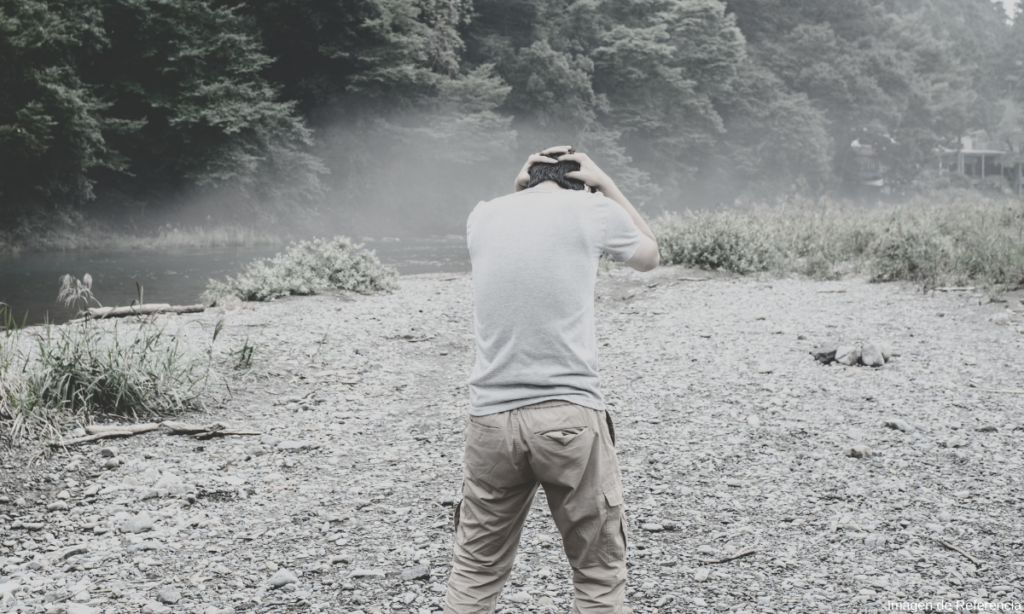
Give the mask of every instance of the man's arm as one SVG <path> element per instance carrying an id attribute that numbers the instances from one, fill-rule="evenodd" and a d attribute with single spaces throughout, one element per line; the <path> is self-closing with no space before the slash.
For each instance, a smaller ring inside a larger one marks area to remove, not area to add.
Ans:
<path id="1" fill-rule="evenodd" d="M 649 271 L 657 267 L 660 262 L 660 255 L 655 237 L 652 231 L 633 206 L 617 187 L 609 176 L 605 173 L 584 153 L 563 154 L 559 159 L 578 162 L 581 166 L 580 171 L 567 172 L 565 177 L 582 181 L 588 186 L 599 191 L 605 196 L 614 201 L 624 208 L 640 232 L 645 235 L 640 246 L 635 253 L 625 264 L 638 271 L 643 272 Z"/>

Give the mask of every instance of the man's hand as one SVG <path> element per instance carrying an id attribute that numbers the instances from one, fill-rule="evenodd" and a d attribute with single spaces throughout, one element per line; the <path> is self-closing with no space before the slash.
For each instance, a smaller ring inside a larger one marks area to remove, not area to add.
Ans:
<path id="1" fill-rule="evenodd" d="M 614 183 L 608 175 L 602 171 L 588 155 L 584 153 L 571 153 L 560 157 L 558 161 L 571 161 L 579 163 L 581 167 L 579 171 L 572 171 L 565 174 L 566 178 L 581 181 L 593 191 L 595 190 L 600 191 L 607 196 L 607 192 L 615 187 Z"/>
<path id="2" fill-rule="evenodd" d="M 558 159 L 547 157 L 548 154 L 564 154 L 570 150 L 572 146 L 556 146 L 548 148 L 537 154 L 530 155 L 515 180 L 514 191 L 517 192 L 527 188 L 530 178 L 528 170 L 533 164 L 540 163 L 554 164 L 558 162 Z"/>

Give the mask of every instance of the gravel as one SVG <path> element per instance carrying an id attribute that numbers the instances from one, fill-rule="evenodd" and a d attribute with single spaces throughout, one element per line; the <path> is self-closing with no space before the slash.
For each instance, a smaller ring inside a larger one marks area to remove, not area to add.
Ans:
<path id="1" fill-rule="evenodd" d="M 618 268 L 601 275 L 597 289 L 597 320 L 603 388 L 615 422 L 628 516 L 628 612 L 875 612 L 891 601 L 973 600 L 1023 602 L 1024 540 L 1021 442 L 1024 437 L 1024 322 L 1016 293 L 997 305 L 969 293 L 928 293 L 899 284 L 719 276 L 696 284 L 693 271 L 669 266 L 644 275 Z M 426 614 L 440 609 L 451 558 L 454 505 L 460 496 L 462 447 L 473 353 L 471 280 L 468 274 L 404 276 L 395 294 L 364 297 L 338 293 L 160 318 L 185 341 L 204 349 L 219 318 L 226 324 L 212 352 L 232 389 L 214 394 L 207 414 L 179 418 L 199 423 L 218 421 L 264 434 L 199 440 L 158 430 L 109 443 L 91 442 L 27 465 L 37 449 L 18 449 L 5 458 L 0 480 L 0 611 L 113 614 L 128 611 L 217 613 L 298 609 L 314 612 Z M 510 582 L 499 602 L 500 612 L 567 612 L 571 603 L 570 571 L 541 491 L 527 524 Z M 868 344 L 884 357 L 880 367 L 838 364 L 845 347 L 861 355 Z M 257 347 L 257 363 L 251 370 L 233 371 L 230 354 L 247 339 Z"/>

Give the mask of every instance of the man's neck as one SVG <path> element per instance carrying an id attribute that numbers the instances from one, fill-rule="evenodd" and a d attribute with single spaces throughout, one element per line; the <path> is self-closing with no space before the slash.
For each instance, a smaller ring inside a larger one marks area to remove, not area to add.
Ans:
<path id="1" fill-rule="evenodd" d="M 566 188 L 561 187 L 558 183 L 552 180 L 548 180 L 540 183 L 532 187 L 538 188 L 555 189 L 561 190 Z"/>

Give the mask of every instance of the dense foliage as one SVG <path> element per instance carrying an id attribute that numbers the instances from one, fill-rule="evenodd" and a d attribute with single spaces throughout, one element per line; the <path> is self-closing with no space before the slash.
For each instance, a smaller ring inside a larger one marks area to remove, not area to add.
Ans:
<path id="1" fill-rule="evenodd" d="M 364 227 L 371 217 L 399 230 L 460 231 L 470 205 L 505 190 L 524 155 L 549 144 L 572 144 L 591 153 L 637 202 L 676 208 L 745 194 L 759 196 L 801 185 L 817 193 L 835 189 L 848 173 L 852 139 L 877 145 L 890 186 L 907 186 L 933 161 L 936 146 L 953 146 L 967 129 L 983 129 L 1017 143 L 1024 140 L 1024 24 L 1009 25 L 1000 5 L 989 0 L 361 0 L 306 1 L 300 0 L 6 0 L 0 7 L 0 224 L 9 229 L 71 212 L 106 213 L 138 221 L 193 207 L 223 221 L 286 220 L 301 212 Z"/>

